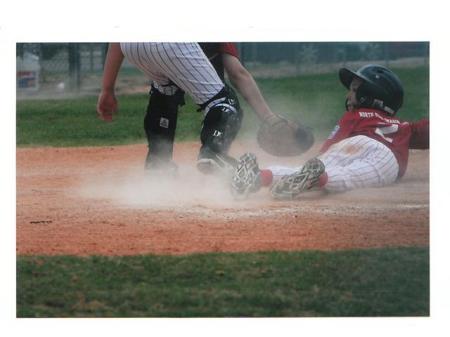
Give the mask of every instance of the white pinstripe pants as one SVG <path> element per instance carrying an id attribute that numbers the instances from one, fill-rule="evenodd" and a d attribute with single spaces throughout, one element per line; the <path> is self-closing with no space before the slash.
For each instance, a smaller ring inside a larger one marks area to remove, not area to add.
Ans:
<path id="1" fill-rule="evenodd" d="M 169 95 L 173 94 L 175 87 L 170 84 L 170 80 L 192 97 L 196 104 L 200 104 L 204 103 L 213 97 L 225 86 L 208 59 L 203 52 L 198 43 L 171 43 L 141 42 L 139 43 L 121 43 L 121 50 L 129 62 L 133 64 L 153 80 L 156 88 L 163 93 Z"/>
<path id="2" fill-rule="evenodd" d="M 396 182 L 399 170 L 399 165 L 394 155 L 390 149 L 383 144 L 367 136 L 361 135 L 345 139 L 333 145 L 324 153 L 318 157 L 325 165 L 325 169 L 328 175 L 328 181 L 324 187 L 327 191 L 340 192 L 357 188 L 380 187 Z M 279 166 L 272 166 L 267 168 L 272 171 L 275 180 L 284 175 L 291 174 L 302 168 L 290 168 Z"/>

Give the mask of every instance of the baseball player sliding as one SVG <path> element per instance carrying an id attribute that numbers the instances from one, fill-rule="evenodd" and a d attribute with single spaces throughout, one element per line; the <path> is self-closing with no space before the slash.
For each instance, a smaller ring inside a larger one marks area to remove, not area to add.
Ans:
<path id="1" fill-rule="evenodd" d="M 355 72 L 345 68 L 340 69 L 339 76 L 342 83 L 349 91 L 346 98 L 346 111 L 331 134 L 320 149 L 318 156 L 308 161 L 301 167 L 295 168 L 273 166 L 260 170 L 255 155 L 247 153 L 242 156 L 231 183 L 233 194 L 245 197 L 248 193 L 257 191 L 262 187 L 270 187 L 271 195 L 277 199 L 292 199 L 313 188 L 336 192 L 341 192 L 358 188 L 379 187 L 394 183 L 404 175 L 407 167 L 409 149 L 429 149 L 429 120 L 425 119 L 415 122 L 401 121 L 396 115 L 403 102 L 403 87 L 398 77 L 390 69 L 377 65 L 366 65 Z"/>
<path id="2" fill-rule="evenodd" d="M 217 168 L 228 170 L 234 170 L 237 161 L 227 155 L 229 147 L 240 129 L 242 114 L 234 94 L 225 85 L 200 47 L 198 43 L 159 43 L 143 42 L 141 43 L 111 43 L 108 50 L 104 70 L 102 88 L 97 105 L 97 111 L 100 118 L 106 121 L 111 121 L 118 107 L 115 95 L 115 84 L 122 62 L 125 57 L 153 81 L 153 88 L 161 95 L 170 96 L 179 95 L 179 88 L 190 95 L 194 101 L 204 113 L 204 118 L 201 133 L 201 148 L 198 160 L 198 167 L 204 172 L 213 171 Z M 170 120 L 164 118 L 157 120 L 163 128 L 169 126 Z M 158 109 L 165 108 L 166 101 L 160 101 Z M 178 105 L 178 98 L 168 102 Z"/>

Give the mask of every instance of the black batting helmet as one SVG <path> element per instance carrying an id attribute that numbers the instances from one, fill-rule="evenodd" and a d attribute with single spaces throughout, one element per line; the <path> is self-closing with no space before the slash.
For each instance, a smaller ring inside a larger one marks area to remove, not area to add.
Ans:
<path id="1" fill-rule="evenodd" d="M 361 107 L 364 107 L 380 109 L 392 115 L 394 115 L 400 108 L 402 106 L 404 93 L 402 84 L 396 74 L 387 68 L 379 65 L 370 64 L 362 67 L 355 72 L 345 68 L 341 68 L 339 71 L 339 76 L 340 80 L 345 87 L 349 88 L 351 83 L 354 78 L 358 78 L 362 80 L 362 83 L 356 93 L 356 97 Z"/>

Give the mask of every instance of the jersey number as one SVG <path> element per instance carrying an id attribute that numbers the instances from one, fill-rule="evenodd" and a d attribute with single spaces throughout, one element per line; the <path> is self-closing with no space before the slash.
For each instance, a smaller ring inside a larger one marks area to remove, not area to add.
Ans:
<path id="1" fill-rule="evenodd" d="M 388 142 L 391 143 L 393 142 L 393 138 L 387 137 L 387 135 L 391 135 L 397 132 L 399 128 L 399 125 L 395 124 L 392 124 L 392 125 L 381 127 L 375 129 L 375 133 L 380 136 Z"/>

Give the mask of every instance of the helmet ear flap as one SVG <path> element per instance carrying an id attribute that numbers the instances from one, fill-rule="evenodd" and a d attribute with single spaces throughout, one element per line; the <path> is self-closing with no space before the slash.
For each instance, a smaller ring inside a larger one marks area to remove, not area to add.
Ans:
<path id="1" fill-rule="evenodd" d="M 373 108 L 385 111 L 392 115 L 396 114 L 391 108 L 387 106 L 385 101 L 380 98 L 389 97 L 389 94 L 382 87 L 373 84 L 367 81 L 364 81 L 357 90 L 356 97 L 359 103 L 360 107 Z"/>
<path id="2" fill-rule="evenodd" d="M 359 87 L 356 92 L 356 98 L 360 107 L 367 107 L 367 108 L 371 107 L 374 100 L 371 94 L 370 87 L 369 89 L 369 84 L 365 81 L 363 81 Z"/>

